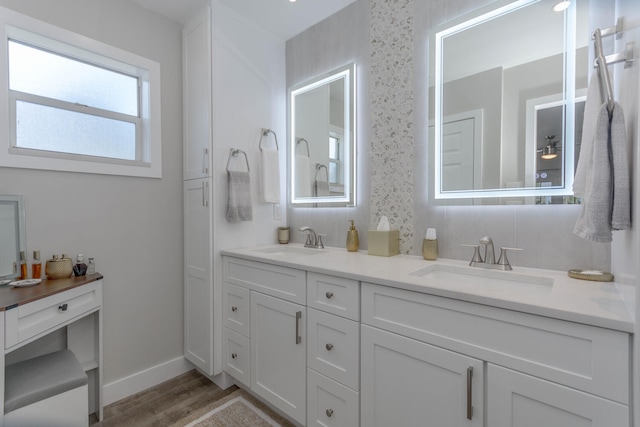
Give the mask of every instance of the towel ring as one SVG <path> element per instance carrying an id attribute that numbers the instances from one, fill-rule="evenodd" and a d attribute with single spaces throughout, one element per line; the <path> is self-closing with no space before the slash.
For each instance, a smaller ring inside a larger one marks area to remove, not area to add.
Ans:
<path id="1" fill-rule="evenodd" d="M 273 130 L 265 128 L 263 128 L 262 131 L 262 136 L 260 139 L 259 145 L 259 149 L 262 151 L 263 150 L 262 145 L 262 141 L 263 137 L 269 135 L 267 134 L 272 133 L 274 136 L 276 148 L 277 151 L 279 151 L 278 143 L 276 134 Z"/>
<path id="2" fill-rule="evenodd" d="M 314 179 L 314 181 L 317 181 L 319 171 L 324 168 L 326 180 L 327 182 L 329 181 L 328 172 L 327 166 L 323 164 L 317 163 L 316 165 L 316 169 Z"/>
<path id="3" fill-rule="evenodd" d="M 306 145 L 307 153 L 307 157 L 310 157 L 309 145 L 308 141 L 304 138 L 299 137 L 297 138 L 296 139 L 296 150 L 299 143 L 304 142 Z"/>
<path id="4" fill-rule="evenodd" d="M 243 150 L 230 148 L 230 152 L 226 166 L 226 171 L 229 172 L 229 165 L 231 158 L 231 157 L 235 157 L 239 155 L 238 154 L 242 153 L 244 155 L 248 173 L 250 170 L 247 154 Z"/>

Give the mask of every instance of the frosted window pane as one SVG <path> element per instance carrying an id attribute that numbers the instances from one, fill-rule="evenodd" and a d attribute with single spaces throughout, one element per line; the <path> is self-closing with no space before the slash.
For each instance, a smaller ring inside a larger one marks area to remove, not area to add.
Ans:
<path id="1" fill-rule="evenodd" d="M 138 117 L 138 82 L 137 78 L 58 55 L 13 41 L 9 41 L 9 57 L 10 89 L 27 93 L 121 113 Z"/>
<path id="2" fill-rule="evenodd" d="M 136 135 L 135 124 L 31 103 L 21 101 L 17 101 L 16 106 L 17 128 L 17 139 L 16 143 L 17 147 L 59 152 L 112 158 L 130 160 L 136 160 Z"/>

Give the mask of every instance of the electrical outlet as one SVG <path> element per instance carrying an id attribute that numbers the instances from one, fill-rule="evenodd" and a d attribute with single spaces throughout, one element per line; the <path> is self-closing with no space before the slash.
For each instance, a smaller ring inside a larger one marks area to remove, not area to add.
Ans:
<path id="1" fill-rule="evenodd" d="M 273 220 L 281 220 L 282 216 L 281 215 L 281 205 L 278 203 L 274 203 L 273 206 Z"/>

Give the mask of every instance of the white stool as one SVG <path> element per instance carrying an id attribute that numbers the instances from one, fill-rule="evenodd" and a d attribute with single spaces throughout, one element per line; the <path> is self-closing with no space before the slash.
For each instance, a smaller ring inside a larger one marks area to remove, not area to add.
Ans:
<path id="1" fill-rule="evenodd" d="M 13 364 L 6 367 L 5 383 L 5 410 L 4 421 L 5 427 L 40 426 L 63 427 L 88 426 L 88 378 L 74 354 L 69 350 L 63 350 Z"/>

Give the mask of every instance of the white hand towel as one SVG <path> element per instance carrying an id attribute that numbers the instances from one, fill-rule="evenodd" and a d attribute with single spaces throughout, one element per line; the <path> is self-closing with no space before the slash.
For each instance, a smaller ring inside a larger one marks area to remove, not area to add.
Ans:
<path id="1" fill-rule="evenodd" d="M 603 102 L 601 95 L 600 79 L 597 70 L 592 73 L 589 83 L 583 121 L 581 146 L 574 180 L 573 189 L 576 196 L 583 196 L 587 190 L 587 181 L 592 169 L 592 162 L 594 135 L 596 127 L 596 121 Z"/>
<path id="2" fill-rule="evenodd" d="M 261 198 L 264 203 L 280 203 L 280 179 L 279 156 L 278 150 L 266 149 L 261 150 L 261 173 L 262 177 L 261 184 Z"/>
<path id="3" fill-rule="evenodd" d="M 320 197 L 326 197 L 330 195 L 330 191 L 329 184 L 326 180 L 319 179 L 315 181 L 315 196 Z"/>
<path id="4" fill-rule="evenodd" d="M 251 201 L 250 178 L 249 172 L 241 171 L 228 171 L 228 199 L 226 217 L 229 222 L 249 221 L 252 220 L 252 206 Z"/>
<path id="5" fill-rule="evenodd" d="M 312 188 L 311 185 L 311 174 L 310 161 L 309 157 L 302 155 L 296 155 L 296 161 L 294 174 L 295 176 L 295 198 L 304 197 L 310 197 Z"/>

